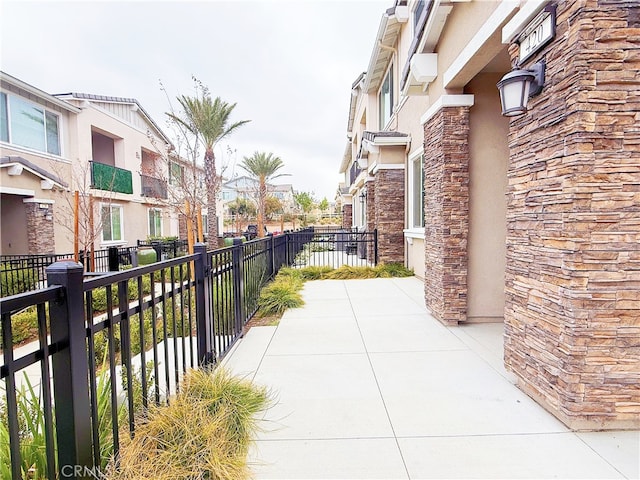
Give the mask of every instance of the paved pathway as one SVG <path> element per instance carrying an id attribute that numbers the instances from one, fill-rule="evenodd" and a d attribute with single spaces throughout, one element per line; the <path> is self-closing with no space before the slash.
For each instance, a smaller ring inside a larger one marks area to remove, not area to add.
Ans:
<path id="1" fill-rule="evenodd" d="M 262 432 L 251 455 L 255 478 L 343 478 L 417 479 L 422 478 L 639 478 L 640 432 L 573 433 L 515 386 L 513 378 L 502 367 L 502 324 L 482 324 L 446 328 L 431 317 L 423 305 L 423 283 L 415 278 L 387 279 L 307 282 L 304 288 L 305 308 L 288 310 L 277 327 L 253 327 L 226 360 L 235 372 L 255 378 L 256 382 L 271 387 L 278 395 L 278 403 L 267 412 Z"/>

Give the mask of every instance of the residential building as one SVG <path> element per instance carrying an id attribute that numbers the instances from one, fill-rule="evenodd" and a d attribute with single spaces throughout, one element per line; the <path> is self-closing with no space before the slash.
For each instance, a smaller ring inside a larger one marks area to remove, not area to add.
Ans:
<path id="1" fill-rule="evenodd" d="M 380 231 L 380 258 L 401 259 L 425 281 L 425 303 L 438 320 L 449 325 L 497 320 L 505 323 L 505 365 L 516 377 L 520 387 L 573 429 L 640 427 L 640 196 L 640 133 L 637 47 L 640 33 L 637 3 L 605 0 L 564 1 L 397 1 L 383 14 L 367 71 L 353 83 L 345 154 L 341 163 L 344 223 Z M 546 71 L 542 91 L 528 99 L 528 109 L 519 116 L 502 116 L 498 84 L 514 67 L 531 82 L 537 69 Z M 396 250 L 389 244 L 402 235 Z"/>
<path id="2" fill-rule="evenodd" d="M 221 194 L 225 212 L 228 212 L 228 204 L 238 199 L 245 199 L 256 203 L 259 185 L 257 180 L 248 176 L 239 176 L 222 183 Z M 293 188 L 292 184 L 275 184 L 267 183 L 267 195 L 274 197 L 280 200 L 285 208 L 290 208 L 294 205 Z"/>
<path id="3" fill-rule="evenodd" d="M 91 193 L 97 203 L 96 218 L 100 230 L 95 239 L 95 247 L 134 245 L 138 239 L 145 239 L 149 236 L 177 236 L 178 221 L 169 204 L 168 182 L 169 168 L 165 160 L 171 147 L 171 142 L 142 107 L 136 99 L 77 93 L 55 95 L 82 109 L 71 129 L 77 134 L 74 141 L 76 173 L 74 183 L 78 189 Z"/>
<path id="4" fill-rule="evenodd" d="M 171 142 L 135 99 L 75 93 L 51 95 L 2 72 L 2 90 L 0 102 L 2 106 L 2 159 L 0 164 L 2 201 L 2 254 L 71 253 L 74 247 L 74 212 L 79 211 L 80 248 L 102 249 L 111 246 L 135 245 L 137 240 L 153 236 L 178 236 L 178 217 L 170 201 L 169 188 L 170 172 L 166 159 L 170 157 Z M 77 190 L 81 207 L 76 210 L 74 196 Z"/>
<path id="5" fill-rule="evenodd" d="M 71 126 L 81 112 L 80 108 L 46 93 L 4 72 L 0 72 L 0 231 L 2 254 L 33 254 L 54 253 L 57 244 L 68 252 L 71 244 L 67 239 L 67 231 L 61 223 L 55 221 L 59 206 L 60 193 L 66 191 L 70 186 L 72 160 L 75 154 L 73 145 L 75 138 Z"/>

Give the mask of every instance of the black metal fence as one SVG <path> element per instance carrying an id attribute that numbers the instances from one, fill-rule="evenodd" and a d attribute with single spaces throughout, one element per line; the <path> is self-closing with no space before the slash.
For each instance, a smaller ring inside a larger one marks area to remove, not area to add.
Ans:
<path id="1" fill-rule="evenodd" d="M 0 297 L 11 295 L 46 287 L 46 268 L 57 261 L 73 259 L 73 253 L 63 254 L 19 255 L 0 255 Z M 83 264 L 84 270 L 88 272 L 109 272 L 109 249 L 94 250 L 94 253 L 81 251 L 79 255 L 79 262 Z M 118 247 L 118 256 L 120 265 L 131 265 L 133 253 L 137 247 Z"/>
<path id="2" fill-rule="evenodd" d="M 294 267 L 302 268 L 308 266 L 325 266 L 337 268 L 343 265 L 356 266 L 374 266 L 378 264 L 377 230 L 369 231 L 348 230 L 330 227 L 315 227 L 308 232 L 296 233 L 290 243 L 290 248 L 297 249 L 296 255 L 290 255 L 289 259 Z"/>
<path id="3" fill-rule="evenodd" d="M 188 244 L 187 240 L 175 239 L 177 240 L 171 240 L 159 241 L 153 240 L 149 241 L 137 240 L 137 247 L 152 247 L 156 251 L 157 257 L 160 260 L 179 257 L 188 253 Z"/>
<path id="4" fill-rule="evenodd" d="M 73 253 L 66 254 L 16 255 L 0 255 L 0 296 L 4 297 L 42 288 L 46 286 L 46 268 L 57 261 L 73 259 Z M 113 268 L 113 257 L 110 258 L 110 249 L 95 250 L 94 253 L 81 251 L 79 255 L 79 262 L 82 263 L 86 272 L 106 272 L 120 269 L 124 266 L 130 266 L 135 264 L 135 253 L 139 247 L 150 246 L 155 248 L 158 260 L 173 258 L 188 254 L 187 240 L 157 241 L 145 241 L 137 240 L 137 246 L 131 247 L 117 247 L 117 257 L 116 262 L 117 268 Z"/>
<path id="5" fill-rule="evenodd" d="M 2 350 L 0 378 L 4 384 L 5 401 L 0 401 L 3 419 L 0 425 L 0 445 L 0 478 L 77 478 L 76 471 L 99 473 L 119 450 L 122 436 L 133 435 L 139 414 L 148 405 L 166 403 L 179 387 L 186 370 L 202 365 L 218 363 L 240 337 L 247 322 L 257 310 L 260 290 L 283 266 L 292 262 L 313 239 L 313 231 L 306 230 L 261 239 L 208 252 L 204 244 L 197 244 L 194 254 L 120 272 L 87 277 L 82 265 L 69 261 L 57 262 L 45 268 L 49 287 L 0 299 Z M 37 325 L 38 339 L 25 353 L 13 344 L 24 314 L 31 314 Z M 32 384 L 38 398 L 29 405 Z"/>

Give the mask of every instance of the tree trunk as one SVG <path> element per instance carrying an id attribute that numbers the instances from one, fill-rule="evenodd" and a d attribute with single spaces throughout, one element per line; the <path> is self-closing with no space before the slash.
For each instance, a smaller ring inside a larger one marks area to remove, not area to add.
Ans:
<path id="1" fill-rule="evenodd" d="M 258 232 L 257 231 L 258 238 L 264 237 L 264 218 L 265 214 L 266 194 L 267 187 L 266 186 L 266 180 L 263 178 L 259 178 L 259 198 L 257 226 Z"/>
<path id="2" fill-rule="evenodd" d="M 207 186 L 207 244 L 210 251 L 219 247 L 218 236 L 217 208 L 217 178 L 215 162 L 215 156 L 212 148 L 206 150 L 204 159 L 205 167 L 205 178 Z"/>

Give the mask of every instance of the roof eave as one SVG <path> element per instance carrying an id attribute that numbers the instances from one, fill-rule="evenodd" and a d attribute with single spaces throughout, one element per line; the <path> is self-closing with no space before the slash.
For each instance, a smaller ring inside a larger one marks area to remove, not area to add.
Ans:
<path id="1" fill-rule="evenodd" d="M 69 103 L 39 89 L 0 70 L 0 79 L 12 84 L 21 89 L 53 104 L 63 109 L 72 113 L 80 113 L 81 109 Z"/>

